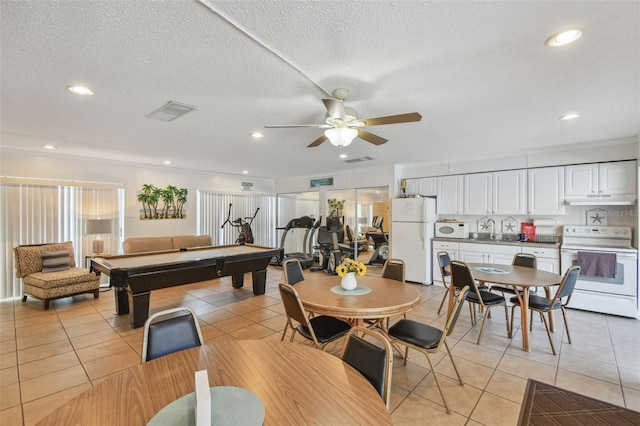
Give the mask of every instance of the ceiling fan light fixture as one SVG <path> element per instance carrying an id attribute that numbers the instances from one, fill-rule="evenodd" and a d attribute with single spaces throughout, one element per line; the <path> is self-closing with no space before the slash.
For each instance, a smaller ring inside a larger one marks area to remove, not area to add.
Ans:
<path id="1" fill-rule="evenodd" d="M 357 137 L 358 133 L 357 129 L 347 128 L 333 128 L 325 130 L 325 135 L 334 146 L 341 148 L 350 145 L 353 140 Z"/>
<path id="2" fill-rule="evenodd" d="M 550 47 L 558 47 L 566 45 L 574 42 L 581 38 L 584 34 L 584 30 L 580 28 L 576 28 L 560 32 L 553 35 L 546 40 L 545 44 Z"/>

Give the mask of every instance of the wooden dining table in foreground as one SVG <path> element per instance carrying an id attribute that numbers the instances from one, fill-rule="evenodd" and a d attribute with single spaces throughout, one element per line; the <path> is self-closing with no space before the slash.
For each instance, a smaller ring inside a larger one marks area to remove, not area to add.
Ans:
<path id="1" fill-rule="evenodd" d="M 196 371 L 207 369 L 210 386 L 236 386 L 253 392 L 262 402 L 265 412 L 264 425 L 307 424 L 325 424 L 329 425 L 348 424 L 392 424 L 391 418 L 382 399 L 368 381 L 353 368 L 335 356 L 302 344 L 265 340 L 242 340 L 217 342 L 168 355 L 126 370 L 67 402 L 41 421 L 40 425 L 145 425 L 164 407 L 181 397 L 194 391 L 194 375 Z"/>
<path id="2" fill-rule="evenodd" d="M 516 294 L 521 307 L 521 321 L 522 345 L 524 351 L 530 351 L 529 334 L 529 290 L 533 287 L 542 287 L 549 298 L 550 286 L 559 285 L 562 280 L 561 275 L 537 269 L 519 266 L 495 264 L 473 263 L 467 263 L 474 277 L 477 281 L 484 282 L 488 284 L 494 283 L 504 285 L 510 285 L 516 290 Z M 453 294 L 453 286 L 450 286 L 450 293 Z M 517 290 L 523 290 L 521 295 Z"/>
<path id="3" fill-rule="evenodd" d="M 341 278 L 320 273 L 305 274 L 305 280 L 295 284 L 295 288 L 306 310 L 315 314 L 337 317 L 357 322 L 366 319 L 381 319 L 404 314 L 416 308 L 421 300 L 421 296 L 415 286 L 394 280 L 373 275 L 357 276 L 358 286 L 362 286 L 372 290 L 367 294 L 337 294 L 331 291 L 332 287 L 340 286 Z"/>

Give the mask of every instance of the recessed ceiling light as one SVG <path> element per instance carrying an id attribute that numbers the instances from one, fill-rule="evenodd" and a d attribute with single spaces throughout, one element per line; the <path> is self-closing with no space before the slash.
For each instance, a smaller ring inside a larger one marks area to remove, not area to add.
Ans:
<path id="1" fill-rule="evenodd" d="M 169 165 L 173 164 L 173 162 L 169 160 L 165 160 L 164 163 L 165 165 Z"/>
<path id="2" fill-rule="evenodd" d="M 67 90 L 68 90 L 73 93 L 78 95 L 89 96 L 94 95 L 94 92 L 90 89 L 86 87 L 80 86 L 67 86 Z"/>
<path id="3" fill-rule="evenodd" d="M 57 147 L 53 145 L 42 145 L 41 147 L 45 149 L 52 150 L 58 149 L 57 148 Z"/>
<path id="4" fill-rule="evenodd" d="M 343 153 L 344 154 L 341 154 L 340 153 L 339 158 L 343 159 L 348 158 L 348 155 Z"/>
<path id="5" fill-rule="evenodd" d="M 256 138 L 262 138 L 265 136 L 260 132 L 253 132 L 249 135 L 251 135 L 251 137 Z"/>
<path id="6" fill-rule="evenodd" d="M 545 44 L 550 47 L 557 47 L 566 45 L 574 42 L 581 38 L 584 33 L 583 29 L 577 28 L 560 32 L 553 35 L 546 40 Z"/>
<path id="7" fill-rule="evenodd" d="M 243 170 L 242 174 L 243 173 L 244 174 L 248 174 L 249 172 L 247 170 Z"/>
<path id="8" fill-rule="evenodd" d="M 578 113 L 569 113 L 558 118 L 563 121 L 575 119 L 580 117 L 580 114 Z"/>

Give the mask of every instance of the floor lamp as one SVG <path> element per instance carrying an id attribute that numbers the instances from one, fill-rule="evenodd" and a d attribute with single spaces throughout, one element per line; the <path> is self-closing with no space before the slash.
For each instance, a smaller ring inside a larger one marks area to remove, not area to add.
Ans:
<path id="1" fill-rule="evenodd" d="M 92 245 L 92 250 L 94 255 L 101 255 L 104 251 L 104 242 L 100 235 L 103 234 L 111 234 L 111 220 L 107 219 L 99 219 L 89 220 L 89 219 L 85 221 L 85 235 L 96 235 Z"/>

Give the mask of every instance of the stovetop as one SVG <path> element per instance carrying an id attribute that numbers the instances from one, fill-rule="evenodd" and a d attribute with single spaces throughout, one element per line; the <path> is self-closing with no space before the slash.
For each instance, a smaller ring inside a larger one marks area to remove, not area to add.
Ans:
<path id="1" fill-rule="evenodd" d="M 563 238 L 562 249 L 584 250 L 599 251 L 613 251 L 621 253 L 636 253 L 638 250 L 632 247 L 632 231 L 630 227 L 618 226 L 600 226 L 578 225 L 567 225 L 563 227 Z"/>

